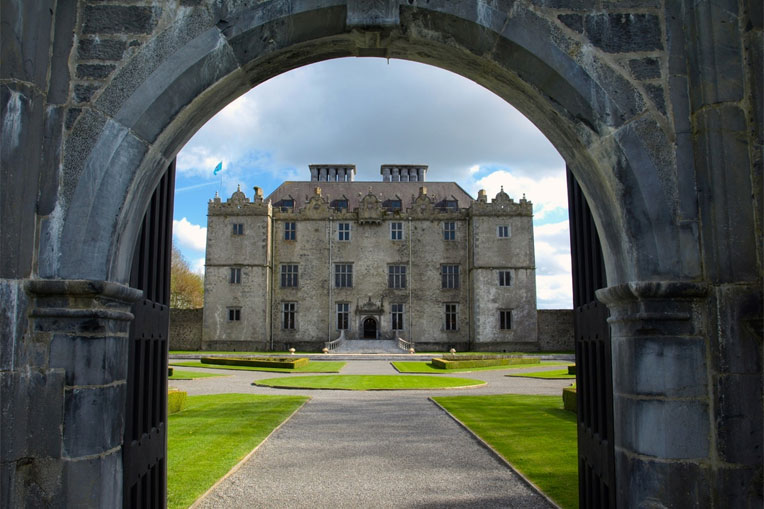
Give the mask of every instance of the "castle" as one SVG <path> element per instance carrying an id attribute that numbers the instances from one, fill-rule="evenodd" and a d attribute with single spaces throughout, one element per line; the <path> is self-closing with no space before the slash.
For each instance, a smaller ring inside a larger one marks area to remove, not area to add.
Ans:
<path id="1" fill-rule="evenodd" d="M 239 188 L 225 203 L 217 195 L 208 203 L 208 217 L 202 349 L 213 350 L 284 350 L 291 347 L 307 351 L 320 351 L 326 342 L 342 336 L 348 339 L 393 339 L 401 337 L 416 343 L 417 350 L 502 351 L 538 349 L 532 204 L 524 198 L 516 202 L 502 190 L 490 202 L 482 189 L 475 200 L 455 182 L 426 182 L 427 165 L 382 165 L 380 182 L 355 182 L 355 165 L 310 165 L 311 181 L 286 181 L 266 198 L 257 186 L 252 201 Z"/>

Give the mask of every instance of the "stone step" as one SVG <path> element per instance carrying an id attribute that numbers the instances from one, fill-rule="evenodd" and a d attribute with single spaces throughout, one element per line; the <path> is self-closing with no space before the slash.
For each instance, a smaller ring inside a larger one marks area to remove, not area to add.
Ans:
<path id="1" fill-rule="evenodd" d="M 334 353 L 360 353 L 365 354 L 388 353 L 404 353 L 399 349 L 395 340 L 345 340 L 338 349 L 335 350 Z"/>

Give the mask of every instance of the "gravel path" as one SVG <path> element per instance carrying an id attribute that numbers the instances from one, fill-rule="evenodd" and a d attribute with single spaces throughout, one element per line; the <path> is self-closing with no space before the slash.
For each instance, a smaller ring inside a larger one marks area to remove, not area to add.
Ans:
<path id="1" fill-rule="evenodd" d="M 221 371 L 231 376 L 182 381 L 171 381 L 171 385 L 194 395 L 230 392 L 268 394 L 306 394 L 312 399 L 264 443 L 252 457 L 197 504 L 201 508 L 464 508 L 550 507 L 549 503 L 429 399 L 430 395 L 524 394 L 561 394 L 561 388 L 570 384 L 569 380 L 541 380 L 505 377 L 506 370 L 454 374 L 488 381 L 486 386 L 470 389 L 427 391 L 368 391 L 286 390 L 252 386 L 255 379 L 297 375 L 257 372 Z M 394 368 L 387 361 L 352 361 L 344 367 L 341 374 L 395 374 Z M 528 371 L 548 369 L 536 367 Z"/>

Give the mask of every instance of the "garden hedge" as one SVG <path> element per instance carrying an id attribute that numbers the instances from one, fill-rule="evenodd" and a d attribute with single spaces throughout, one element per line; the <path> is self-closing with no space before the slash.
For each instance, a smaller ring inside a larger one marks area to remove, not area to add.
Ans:
<path id="1" fill-rule="evenodd" d="M 187 401 L 187 392 L 176 389 L 168 389 L 167 407 L 167 411 L 168 415 L 179 412 L 185 408 Z"/>
<path id="2" fill-rule="evenodd" d="M 433 358 L 431 362 L 434 367 L 442 369 L 457 369 L 481 367 L 510 365 L 527 364 L 540 364 L 540 358 L 536 357 L 508 357 L 486 356 L 461 356 L 450 358 Z"/>
<path id="3" fill-rule="evenodd" d="M 200 362 L 204 364 L 225 365 L 231 365 L 255 367 L 267 367 L 292 369 L 305 366 L 309 363 L 309 358 L 273 357 L 248 358 L 234 357 L 201 357 Z"/>
<path id="4" fill-rule="evenodd" d="M 565 409 L 574 413 L 578 413 L 577 412 L 576 386 L 571 386 L 563 388 L 562 396 L 563 400 L 563 404 Z"/>

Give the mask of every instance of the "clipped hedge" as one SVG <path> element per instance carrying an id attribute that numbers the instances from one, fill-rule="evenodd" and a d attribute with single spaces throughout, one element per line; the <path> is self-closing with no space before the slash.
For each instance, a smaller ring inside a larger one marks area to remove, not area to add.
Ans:
<path id="1" fill-rule="evenodd" d="M 574 386 L 563 388 L 562 394 L 563 404 L 565 409 L 574 413 L 577 413 L 577 406 L 576 387 Z"/>
<path id="2" fill-rule="evenodd" d="M 444 369 L 459 369 L 481 367 L 526 364 L 540 364 L 540 358 L 536 357 L 511 357 L 479 356 L 463 356 L 448 358 L 433 358 L 431 362 L 433 367 Z"/>
<path id="3" fill-rule="evenodd" d="M 568 374 L 572 375 L 576 375 L 576 365 L 574 364 L 568 366 Z"/>
<path id="4" fill-rule="evenodd" d="M 168 389 L 167 406 L 167 411 L 168 415 L 173 414 L 179 412 L 185 408 L 187 401 L 187 392 L 176 389 Z"/>
<path id="5" fill-rule="evenodd" d="M 204 364 L 223 365 L 230 365 L 256 367 L 266 367 L 293 369 L 305 366 L 310 362 L 308 358 L 272 357 L 255 357 L 251 358 L 231 357 L 201 357 L 200 362 Z"/>

